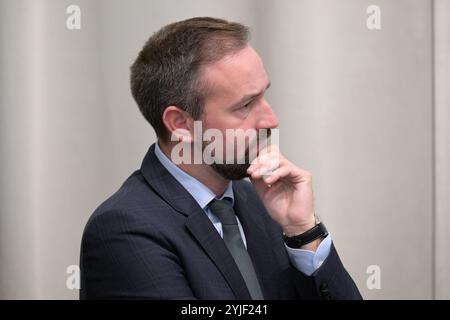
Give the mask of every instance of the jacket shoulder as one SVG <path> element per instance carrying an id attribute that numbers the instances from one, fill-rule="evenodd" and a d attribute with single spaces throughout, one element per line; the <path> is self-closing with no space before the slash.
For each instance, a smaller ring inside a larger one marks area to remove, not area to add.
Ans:
<path id="1" fill-rule="evenodd" d="M 139 169 L 129 176 L 119 189 L 96 208 L 89 218 L 86 224 L 85 232 L 91 227 L 94 221 L 98 222 L 101 221 L 105 222 L 118 219 L 119 217 L 129 222 L 140 223 L 144 222 L 149 223 L 153 219 L 157 219 L 168 211 L 172 210 L 169 204 L 168 204 L 154 192 L 143 176 Z"/>

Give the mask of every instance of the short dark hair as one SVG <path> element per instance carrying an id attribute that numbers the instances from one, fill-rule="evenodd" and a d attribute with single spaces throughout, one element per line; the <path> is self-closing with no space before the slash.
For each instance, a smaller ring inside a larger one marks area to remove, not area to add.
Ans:
<path id="1" fill-rule="evenodd" d="M 132 94 L 142 114 L 153 127 L 158 137 L 164 141 L 171 139 L 162 120 L 162 116 L 166 107 L 173 105 L 187 112 L 196 120 L 202 116 L 204 99 L 207 93 L 207 84 L 201 82 L 200 67 L 217 61 L 228 55 L 243 49 L 249 42 L 249 28 L 241 24 L 211 17 L 196 17 L 167 25 L 152 35 L 146 43 L 131 67 L 130 81 Z"/>

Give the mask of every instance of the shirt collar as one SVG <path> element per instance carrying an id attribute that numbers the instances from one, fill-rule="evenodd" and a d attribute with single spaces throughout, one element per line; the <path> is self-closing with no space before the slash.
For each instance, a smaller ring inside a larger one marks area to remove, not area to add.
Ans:
<path id="1" fill-rule="evenodd" d="M 216 197 L 214 193 L 206 186 L 195 178 L 185 172 L 175 165 L 162 151 L 159 146 L 158 141 L 155 145 L 155 154 L 158 159 L 161 163 L 169 172 L 191 195 L 196 201 L 202 209 L 205 209 L 210 202 Z M 234 196 L 232 186 L 232 181 L 230 181 L 224 193 L 219 199 L 227 198 L 231 198 L 232 205 L 234 205 Z"/>

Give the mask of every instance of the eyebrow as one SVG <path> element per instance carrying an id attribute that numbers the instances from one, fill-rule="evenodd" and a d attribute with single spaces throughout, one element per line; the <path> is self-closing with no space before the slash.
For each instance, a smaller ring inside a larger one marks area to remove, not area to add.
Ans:
<path id="1" fill-rule="evenodd" d="M 248 101 L 252 100 L 263 93 L 268 89 L 270 88 L 271 84 L 270 80 L 269 82 L 265 88 L 265 89 L 259 92 L 252 94 L 245 95 L 244 97 L 240 99 L 237 103 L 233 104 L 232 108 L 236 107 L 245 102 Z"/>

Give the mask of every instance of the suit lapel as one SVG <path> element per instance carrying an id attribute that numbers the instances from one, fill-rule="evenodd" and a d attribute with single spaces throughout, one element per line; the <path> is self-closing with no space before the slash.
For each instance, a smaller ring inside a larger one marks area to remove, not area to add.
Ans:
<path id="1" fill-rule="evenodd" d="M 237 299 L 251 300 L 251 297 L 240 272 L 233 258 L 226 247 L 223 240 L 205 213 L 202 211 L 189 216 L 186 223 L 187 227 L 220 271 L 233 291 Z"/>
<path id="2" fill-rule="evenodd" d="M 176 211 L 186 216 L 186 227 L 195 238 L 203 249 L 214 263 L 229 285 L 237 299 L 247 300 L 251 299 L 249 292 L 233 258 L 226 247 L 223 240 L 207 216 L 187 190 L 167 171 L 154 154 L 154 145 L 152 145 L 146 155 L 141 168 L 142 173 L 152 189 Z"/>

